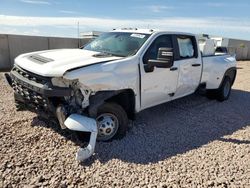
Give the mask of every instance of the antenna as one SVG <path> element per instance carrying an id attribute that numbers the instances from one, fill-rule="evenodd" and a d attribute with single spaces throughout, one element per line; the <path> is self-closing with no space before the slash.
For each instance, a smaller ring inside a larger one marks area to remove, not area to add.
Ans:
<path id="1" fill-rule="evenodd" d="M 79 21 L 77 23 L 77 32 L 78 44 L 78 48 L 80 48 L 80 34 Z"/>

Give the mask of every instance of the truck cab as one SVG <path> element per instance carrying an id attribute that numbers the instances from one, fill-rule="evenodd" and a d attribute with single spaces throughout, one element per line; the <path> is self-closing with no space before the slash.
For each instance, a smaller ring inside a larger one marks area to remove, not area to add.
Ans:
<path id="1" fill-rule="evenodd" d="M 141 71 L 142 94 L 141 98 L 142 104 L 142 108 L 146 108 L 152 106 L 172 100 L 188 95 L 194 92 L 198 87 L 200 83 L 202 68 L 201 54 L 198 52 L 198 48 L 196 39 L 194 35 L 178 33 L 173 34 L 161 32 L 154 36 L 148 48 L 145 48 L 141 55 L 140 61 Z M 158 62 L 159 60 L 159 53 L 165 53 L 169 58 L 169 64 L 164 67 L 164 60 L 163 63 Z M 162 49 L 164 51 L 159 51 Z"/>

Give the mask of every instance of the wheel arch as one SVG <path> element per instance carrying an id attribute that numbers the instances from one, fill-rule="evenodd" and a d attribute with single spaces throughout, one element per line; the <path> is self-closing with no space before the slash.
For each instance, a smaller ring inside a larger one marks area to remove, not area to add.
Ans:
<path id="1" fill-rule="evenodd" d="M 120 90 L 114 91 L 115 90 L 109 91 L 100 91 L 95 94 L 96 95 L 91 96 L 89 100 L 90 104 L 89 105 L 88 112 L 91 117 L 96 117 L 98 108 L 99 107 L 106 102 L 114 102 L 118 104 L 124 109 L 127 114 L 129 119 L 134 119 L 135 117 L 135 94 L 133 90 L 131 89 L 122 89 L 124 90 Z"/>
<path id="2" fill-rule="evenodd" d="M 225 77 L 229 77 L 231 81 L 231 85 L 233 85 L 235 81 L 236 77 L 237 71 L 236 67 L 232 67 L 228 69 L 227 69 L 225 73 L 224 74 L 223 78 L 220 84 L 220 87 L 218 88 L 220 88 L 225 78 Z"/>

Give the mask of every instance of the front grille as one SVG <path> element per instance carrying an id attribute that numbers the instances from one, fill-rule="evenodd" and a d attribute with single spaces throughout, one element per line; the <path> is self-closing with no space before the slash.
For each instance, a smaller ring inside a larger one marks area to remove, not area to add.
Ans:
<path id="1" fill-rule="evenodd" d="M 44 77 L 30 72 L 23 69 L 18 66 L 15 66 L 12 70 L 10 74 L 10 76 L 12 80 L 12 88 L 14 89 L 15 93 L 15 97 L 16 101 L 18 101 L 28 108 L 29 107 L 38 111 L 55 112 L 55 106 L 59 104 L 63 98 L 63 97 L 72 95 L 72 89 L 70 88 L 57 87 L 52 85 L 51 81 L 51 77 Z"/>
<path id="2" fill-rule="evenodd" d="M 47 77 L 40 76 L 25 70 L 20 68 L 20 67 L 15 66 L 12 70 L 13 71 L 17 73 L 23 77 L 29 79 L 27 80 L 33 81 L 37 83 L 44 84 L 51 80 L 51 78 Z"/>
<path id="3" fill-rule="evenodd" d="M 15 94 L 19 95 L 23 98 L 25 103 L 28 103 L 29 106 L 33 106 L 36 110 L 47 110 L 49 106 L 49 100 L 37 92 L 33 90 L 30 89 L 17 79 L 13 79 L 12 82 L 12 87 L 15 93 Z M 14 72 L 18 74 L 20 76 L 36 83 L 43 84 L 43 85 L 49 83 L 50 83 L 51 78 L 47 77 L 40 76 L 33 73 L 27 71 L 17 66 L 15 66 L 12 70 L 12 72 Z"/>
<path id="4" fill-rule="evenodd" d="M 37 110 L 47 110 L 49 106 L 49 102 L 48 98 L 43 97 L 42 95 L 34 91 L 33 91 L 18 83 L 17 81 L 13 80 L 12 85 L 12 87 L 15 93 L 21 96 L 25 100 L 22 102 L 27 103 L 28 103 L 28 105 L 32 106 Z"/>

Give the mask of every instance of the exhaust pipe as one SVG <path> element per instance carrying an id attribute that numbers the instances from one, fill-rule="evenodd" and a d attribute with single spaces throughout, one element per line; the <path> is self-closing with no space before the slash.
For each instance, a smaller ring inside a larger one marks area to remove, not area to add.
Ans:
<path id="1" fill-rule="evenodd" d="M 97 135 L 98 132 L 97 127 L 96 120 L 92 118 L 88 118 L 88 117 L 77 114 L 72 114 L 65 120 L 64 124 L 68 129 L 76 131 L 89 132 L 91 133 L 89 143 L 87 147 L 79 149 L 76 155 L 76 160 L 79 161 L 83 161 L 87 159 L 93 155 L 96 143 Z"/>

